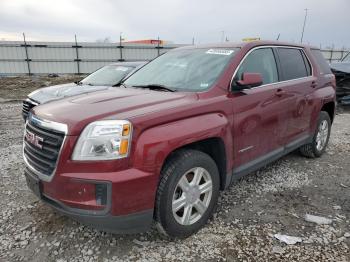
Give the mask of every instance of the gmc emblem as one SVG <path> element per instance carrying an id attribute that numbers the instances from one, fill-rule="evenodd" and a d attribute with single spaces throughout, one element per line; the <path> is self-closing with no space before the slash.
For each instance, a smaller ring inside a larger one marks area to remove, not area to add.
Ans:
<path id="1" fill-rule="evenodd" d="M 42 144 L 39 142 L 43 142 L 44 139 L 27 130 L 26 129 L 25 137 L 28 142 L 32 144 L 41 149 L 42 149 Z"/>

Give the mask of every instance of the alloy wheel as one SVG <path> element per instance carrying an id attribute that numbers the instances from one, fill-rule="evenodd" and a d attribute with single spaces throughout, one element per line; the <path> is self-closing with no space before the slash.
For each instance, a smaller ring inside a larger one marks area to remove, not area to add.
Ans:
<path id="1" fill-rule="evenodd" d="M 322 151 L 325 146 L 327 142 L 329 130 L 328 126 L 328 122 L 326 120 L 322 120 L 318 128 L 318 132 L 316 136 L 316 147 L 318 151 Z"/>
<path id="2" fill-rule="evenodd" d="M 174 191 L 172 202 L 172 210 L 174 217 L 179 224 L 184 225 L 191 225 L 197 222 L 204 214 L 208 208 L 212 197 L 213 187 L 211 176 L 207 170 L 201 167 L 196 167 L 187 171 L 180 179 Z"/>

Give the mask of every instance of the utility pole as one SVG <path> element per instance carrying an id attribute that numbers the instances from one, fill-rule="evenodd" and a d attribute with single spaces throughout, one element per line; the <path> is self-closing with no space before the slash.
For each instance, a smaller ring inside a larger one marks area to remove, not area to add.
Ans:
<path id="1" fill-rule="evenodd" d="M 308 13 L 308 9 L 306 8 L 307 9 L 303 9 L 305 10 L 305 14 L 303 26 L 301 38 L 301 42 L 300 40 L 301 44 L 303 41 L 304 34 L 306 22 Z"/>

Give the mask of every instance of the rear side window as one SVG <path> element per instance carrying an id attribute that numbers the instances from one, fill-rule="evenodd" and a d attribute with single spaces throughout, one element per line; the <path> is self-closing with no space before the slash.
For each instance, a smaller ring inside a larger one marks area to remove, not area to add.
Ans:
<path id="1" fill-rule="evenodd" d="M 263 84 L 268 84 L 278 82 L 278 73 L 275 58 L 273 52 L 271 48 L 260 48 L 253 51 L 246 57 L 238 70 L 234 80 L 241 80 L 243 73 L 260 73 L 263 78 Z"/>
<path id="2" fill-rule="evenodd" d="M 325 59 L 323 55 L 320 50 L 316 49 L 312 49 L 311 52 L 314 58 L 315 58 L 320 69 L 321 74 L 328 74 L 332 73 L 329 65 Z"/>
<path id="3" fill-rule="evenodd" d="M 282 70 L 282 80 L 289 80 L 301 78 L 311 75 L 311 68 L 305 56 L 301 50 L 293 48 L 278 48 L 278 52 L 280 60 L 280 62 Z"/>
<path id="4" fill-rule="evenodd" d="M 306 66 L 307 74 L 310 75 L 312 74 L 312 69 L 309 61 L 306 56 L 304 52 L 301 52 L 302 54 L 305 66 Z"/>

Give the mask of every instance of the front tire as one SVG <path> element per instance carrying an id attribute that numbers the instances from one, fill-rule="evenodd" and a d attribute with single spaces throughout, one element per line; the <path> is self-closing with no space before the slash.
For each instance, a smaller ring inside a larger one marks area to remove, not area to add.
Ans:
<path id="1" fill-rule="evenodd" d="M 330 117 L 328 113 L 324 111 L 321 111 L 319 115 L 317 126 L 316 130 L 311 143 L 304 145 L 300 148 L 300 153 L 305 156 L 311 158 L 320 157 L 324 152 L 325 151 L 328 144 L 329 139 L 331 130 L 331 121 Z"/>
<path id="2" fill-rule="evenodd" d="M 157 227 L 160 232 L 171 237 L 185 238 L 196 232 L 205 225 L 208 219 L 216 206 L 219 193 L 220 179 L 218 169 L 213 159 L 208 155 L 200 151 L 192 150 L 180 150 L 173 153 L 173 154 L 164 166 L 161 172 L 161 178 L 157 192 L 155 219 L 157 223 Z"/>

